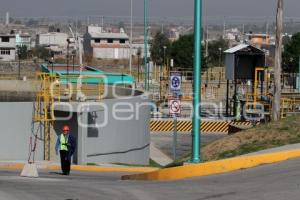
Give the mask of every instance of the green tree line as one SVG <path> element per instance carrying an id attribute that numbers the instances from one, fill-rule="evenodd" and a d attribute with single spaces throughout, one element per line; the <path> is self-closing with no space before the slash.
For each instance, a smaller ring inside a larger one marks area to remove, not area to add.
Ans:
<path id="1" fill-rule="evenodd" d="M 151 44 L 151 60 L 160 66 L 163 62 L 165 60 L 173 59 L 175 67 L 184 69 L 189 70 L 193 68 L 193 53 L 194 39 L 194 35 L 192 34 L 180 36 L 180 38 L 174 42 L 170 42 L 166 35 L 162 33 L 158 32 L 155 36 Z M 202 45 L 202 68 L 206 69 L 209 67 L 218 66 L 224 62 L 224 56 L 223 51 L 227 49 L 229 45 L 227 41 L 220 38 L 219 40 L 208 42 L 208 55 L 206 58 L 205 53 L 205 47 L 206 46 Z"/>

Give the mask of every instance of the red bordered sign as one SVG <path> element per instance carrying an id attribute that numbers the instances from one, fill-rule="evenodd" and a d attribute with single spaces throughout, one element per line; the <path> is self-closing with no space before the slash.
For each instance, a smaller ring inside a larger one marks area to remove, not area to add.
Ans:
<path id="1" fill-rule="evenodd" d="M 181 101 L 178 99 L 172 98 L 168 100 L 169 109 L 169 113 L 172 114 L 180 114 L 181 112 Z"/>

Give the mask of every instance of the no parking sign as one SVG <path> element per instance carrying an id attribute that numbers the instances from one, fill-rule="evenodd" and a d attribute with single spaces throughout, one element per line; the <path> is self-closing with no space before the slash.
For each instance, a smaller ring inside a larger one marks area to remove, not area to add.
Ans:
<path id="1" fill-rule="evenodd" d="M 181 112 L 181 103 L 179 99 L 171 98 L 170 98 L 168 102 L 169 108 L 169 113 L 172 114 L 180 114 Z"/>
<path id="2" fill-rule="evenodd" d="M 181 74 L 178 72 L 171 72 L 170 77 L 170 90 L 173 91 L 180 91 L 181 89 Z"/>

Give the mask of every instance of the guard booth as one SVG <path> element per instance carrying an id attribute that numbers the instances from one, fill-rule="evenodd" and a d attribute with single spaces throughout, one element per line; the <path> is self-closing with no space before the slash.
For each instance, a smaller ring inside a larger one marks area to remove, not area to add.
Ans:
<path id="1" fill-rule="evenodd" d="M 232 113 L 231 110 L 233 110 L 233 114 L 236 118 L 236 120 L 241 120 L 241 109 L 242 107 L 241 102 L 245 102 L 248 97 L 252 95 L 252 100 L 256 101 L 258 97 L 258 92 L 262 96 L 266 88 L 264 85 L 265 76 L 266 76 L 265 52 L 253 46 L 246 44 L 241 44 L 225 51 L 225 77 L 227 81 L 226 109 L 226 114 L 230 117 Z M 246 92 L 240 92 L 239 87 L 246 87 Z M 230 98 L 232 101 L 232 103 L 228 102 Z M 230 114 L 229 111 L 229 106 L 230 108 Z M 230 81 L 232 85 L 230 86 Z"/>

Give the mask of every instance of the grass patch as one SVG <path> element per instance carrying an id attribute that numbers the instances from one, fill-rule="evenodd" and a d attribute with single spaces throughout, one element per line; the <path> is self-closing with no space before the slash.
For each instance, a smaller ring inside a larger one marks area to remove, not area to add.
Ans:
<path id="1" fill-rule="evenodd" d="M 118 165 L 132 167 L 152 167 L 157 168 L 161 168 L 163 167 L 154 161 L 155 160 L 150 159 L 149 161 L 149 165 L 137 165 L 133 164 L 119 163 L 114 163 L 112 164 Z"/>
<path id="2" fill-rule="evenodd" d="M 97 166 L 97 164 L 95 163 L 87 163 L 87 166 Z"/>

